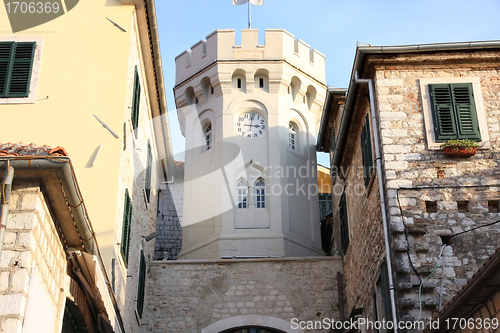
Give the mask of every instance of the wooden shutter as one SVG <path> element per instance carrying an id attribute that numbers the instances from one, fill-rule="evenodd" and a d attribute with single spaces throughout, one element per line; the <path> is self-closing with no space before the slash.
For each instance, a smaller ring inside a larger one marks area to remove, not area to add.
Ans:
<path id="1" fill-rule="evenodd" d="M 30 85 L 32 68 L 36 44 L 35 42 L 24 42 L 20 43 L 4 42 L 0 44 L 0 97 L 28 97 Z"/>
<path id="2" fill-rule="evenodd" d="M 135 67 L 134 78 L 133 98 L 132 105 L 132 111 L 131 118 L 134 131 L 136 131 L 138 126 L 139 118 L 140 97 L 141 91 L 139 76 L 137 66 Z"/>
<path id="3" fill-rule="evenodd" d="M 341 223 L 340 227 L 341 237 L 341 245 L 343 253 L 344 254 L 346 254 L 349 243 L 349 236 L 348 219 L 348 215 L 346 199 L 346 195 L 345 191 L 342 195 L 340 203 L 340 208 L 339 210 Z"/>
<path id="4" fill-rule="evenodd" d="M 145 290 L 146 267 L 146 264 L 145 257 L 142 249 L 141 252 L 139 270 L 138 292 L 137 295 L 137 310 L 140 318 L 142 318 L 144 306 Z"/>
<path id="5" fill-rule="evenodd" d="M 475 141 L 481 141 L 481 138 L 473 94 L 472 84 L 468 83 L 464 83 L 460 84 L 451 84 L 455 113 L 458 126 L 459 136 L 460 139 L 466 138 Z"/>
<path id="6" fill-rule="evenodd" d="M 129 252 L 130 246 L 131 222 L 132 214 L 132 204 L 131 199 L 129 195 L 128 189 L 126 189 L 125 194 L 124 207 L 123 218 L 122 235 L 121 250 L 124 261 L 126 266 L 128 265 Z"/>
<path id="7" fill-rule="evenodd" d="M 369 122 L 369 114 L 366 114 L 365 121 L 362 128 L 361 135 L 361 140 L 360 140 L 362 152 L 363 171 L 363 175 L 365 186 L 368 186 L 371 176 L 373 169 L 373 163 L 371 143 L 371 136 Z"/>
<path id="8" fill-rule="evenodd" d="M 14 43 L 10 42 L 2 42 L 0 45 L 0 97 L 6 97 L 7 77 L 8 71 L 11 58 L 11 53 L 12 47 Z"/>
<path id="9" fill-rule="evenodd" d="M 145 187 L 145 191 L 148 204 L 150 201 L 151 187 L 152 167 L 152 155 L 150 143 L 148 140 L 147 156 L 146 175 Z"/>
<path id="10" fill-rule="evenodd" d="M 429 85 L 430 94 L 436 142 L 443 142 L 450 139 L 464 139 L 466 138 L 480 142 L 481 138 L 473 94 L 472 84 L 468 83 L 459 83 L 457 84 L 433 84 Z"/>

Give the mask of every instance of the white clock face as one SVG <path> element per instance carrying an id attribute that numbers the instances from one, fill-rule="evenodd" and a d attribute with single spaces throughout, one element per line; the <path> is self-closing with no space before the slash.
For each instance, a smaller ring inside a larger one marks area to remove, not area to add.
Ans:
<path id="1" fill-rule="evenodd" d="M 267 125 L 265 119 L 260 114 L 253 112 L 245 112 L 237 117 L 236 128 L 237 134 L 244 137 L 253 138 L 257 137 L 261 135 L 266 131 Z"/>

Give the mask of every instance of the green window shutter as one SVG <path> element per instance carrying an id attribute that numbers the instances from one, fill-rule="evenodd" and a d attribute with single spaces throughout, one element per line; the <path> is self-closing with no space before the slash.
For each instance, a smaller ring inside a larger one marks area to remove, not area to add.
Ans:
<path id="1" fill-rule="evenodd" d="M 345 191 L 342 195 L 340 202 L 340 210 L 339 208 L 340 220 L 341 244 L 343 254 L 346 254 L 349 243 L 349 234 L 348 219 L 348 215 L 346 198 L 346 194 Z"/>
<path id="2" fill-rule="evenodd" d="M 136 132 L 137 130 L 138 125 L 139 121 L 139 114 L 140 100 L 141 90 L 139 76 L 137 66 L 135 67 L 134 78 L 133 97 L 132 104 L 132 108 L 131 119 L 134 131 Z"/>
<path id="3" fill-rule="evenodd" d="M 0 97 L 6 97 L 7 78 L 10 65 L 11 55 L 11 51 L 13 47 L 14 43 L 10 42 L 2 42 L 0 45 Z"/>
<path id="4" fill-rule="evenodd" d="M 460 83 L 458 84 L 433 84 L 429 85 L 433 119 L 436 142 L 443 142 L 450 139 L 462 139 L 466 138 L 477 141 L 481 141 L 481 138 L 471 83 Z"/>
<path id="5" fill-rule="evenodd" d="M 7 42 L 2 42 L 0 45 L 0 97 L 28 97 L 30 85 L 33 61 L 36 46 L 36 42 L 23 42 L 19 43 Z"/>
<path id="6" fill-rule="evenodd" d="M 473 93 L 472 84 L 468 83 L 464 83 L 460 84 L 452 84 L 451 87 L 453 95 L 453 100 L 456 118 L 458 126 L 457 126 L 459 133 L 459 138 L 462 139 L 466 138 L 475 141 L 481 141 L 481 137 Z"/>
<path id="7" fill-rule="evenodd" d="M 150 201 L 151 188 L 152 168 L 152 155 L 150 142 L 148 140 L 147 157 L 146 174 L 145 189 L 146 197 L 149 204 Z"/>
<path id="8" fill-rule="evenodd" d="M 371 136 L 369 122 L 369 114 L 366 114 L 365 121 L 362 128 L 361 134 L 361 138 L 360 142 L 362 151 L 363 175 L 365 186 L 368 186 L 371 176 L 373 169 L 373 163 L 371 143 Z"/>
<path id="9" fill-rule="evenodd" d="M 125 194 L 124 206 L 123 219 L 122 234 L 121 251 L 126 267 L 128 264 L 130 245 L 131 226 L 132 214 L 132 204 L 131 199 L 129 195 L 128 189 L 126 189 Z"/>
<path id="10" fill-rule="evenodd" d="M 137 296 L 137 310 L 140 318 L 142 318 L 144 308 L 145 290 L 146 268 L 146 264 L 145 257 L 142 249 L 141 251 L 141 255 L 140 259 L 139 272 L 138 291 Z"/>

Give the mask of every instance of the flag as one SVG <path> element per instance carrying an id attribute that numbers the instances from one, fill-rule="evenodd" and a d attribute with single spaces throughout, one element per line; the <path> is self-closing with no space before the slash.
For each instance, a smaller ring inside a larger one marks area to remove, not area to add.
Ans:
<path id="1" fill-rule="evenodd" d="M 232 4 L 235 5 L 242 5 L 248 3 L 248 1 L 250 1 L 251 4 L 256 5 L 262 5 L 264 4 L 264 0 L 236 0 L 232 0 Z"/>

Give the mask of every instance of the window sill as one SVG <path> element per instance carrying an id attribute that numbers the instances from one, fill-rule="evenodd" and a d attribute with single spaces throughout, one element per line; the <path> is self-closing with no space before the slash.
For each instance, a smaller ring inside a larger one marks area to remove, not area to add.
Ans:
<path id="1" fill-rule="evenodd" d="M 303 155 L 300 151 L 294 150 L 289 147 L 288 148 L 287 147 L 288 151 L 289 152 L 293 154 L 302 159 L 305 159 L 304 153 Z"/>
<path id="2" fill-rule="evenodd" d="M 427 142 L 427 149 L 433 151 L 441 151 L 444 149 L 440 147 L 442 143 L 436 143 L 430 142 L 432 143 Z M 478 149 L 478 151 L 484 150 L 488 151 L 489 150 L 492 148 L 491 145 L 490 141 L 479 141 L 481 142 L 477 142 L 480 146 Z"/>

